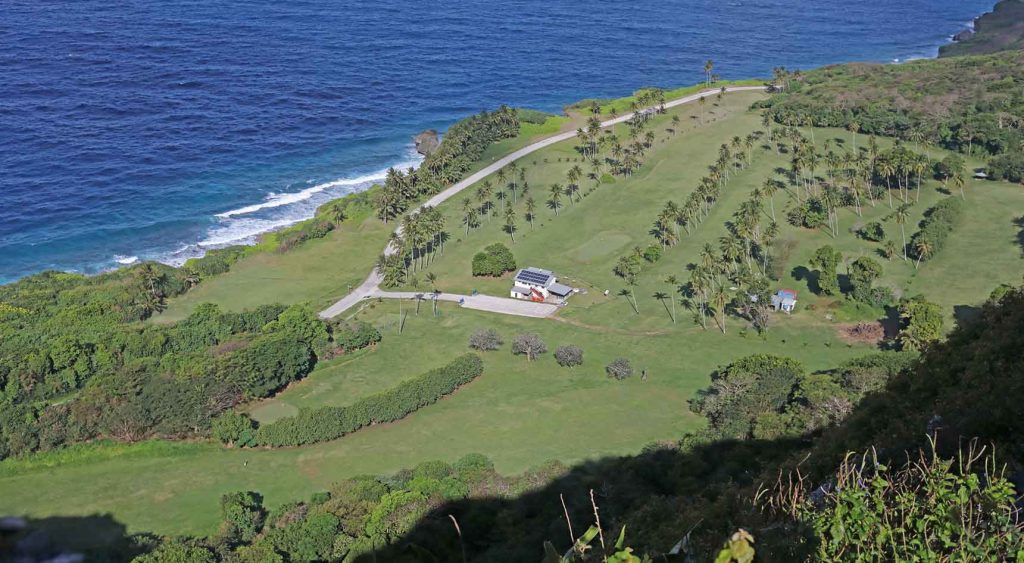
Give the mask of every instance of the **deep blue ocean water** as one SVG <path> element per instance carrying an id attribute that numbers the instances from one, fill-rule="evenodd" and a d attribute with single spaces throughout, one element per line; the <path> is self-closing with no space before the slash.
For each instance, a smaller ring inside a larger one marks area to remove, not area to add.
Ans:
<path id="1" fill-rule="evenodd" d="M 442 129 L 462 116 L 503 103 L 552 111 L 580 98 L 621 96 L 647 85 L 676 86 L 700 81 L 704 59 L 712 58 L 723 78 L 767 77 L 776 65 L 799 68 L 853 60 L 891 62 L 936 55 L 938 46 L 995 2 L 991 0 L 705 0 L 569 3 L 536 0 L 405 2 L 391 0 L 215 2 L 192 0 L 106 1 L 1 0 L 0 5 L 0 284 L 48 268 L 95 272 L 136 260 L 157 259 L 175 264 L 214 246 L 251 241 L 261 232 L 305 218 L 323 201 L 371 185 L 389 165 L 416 163 L 410 137 L 428 127 Z"/>

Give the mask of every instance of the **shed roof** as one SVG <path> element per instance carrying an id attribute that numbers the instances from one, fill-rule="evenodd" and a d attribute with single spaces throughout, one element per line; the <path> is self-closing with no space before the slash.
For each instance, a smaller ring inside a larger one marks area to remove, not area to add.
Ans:
<path id="1" fill-rule="evenodd" d="M 573 292 L 573 288 L 559 283 L 552 283 L 548 288 L 549 292 L 555 295 L 562 297 L 569 295 Z"/>

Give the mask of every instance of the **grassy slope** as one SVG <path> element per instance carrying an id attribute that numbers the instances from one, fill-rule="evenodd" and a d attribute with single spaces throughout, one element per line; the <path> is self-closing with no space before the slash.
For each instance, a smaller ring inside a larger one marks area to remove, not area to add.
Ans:
<path id="1" fill-rule="evenodd" d="M 200 303 L 213 302 L 228 310 L 239 310 L 273 302 L 292 303 L 309 301 L 315 306 L 324 307 L 346 292 L 349 285 L 357 285 L 363 281 L 389 236 L 391 228 L 372 218 L 362 218 L 344 224 L 323 239 L 312 240 L 286 253 L 260 252 L 252 254 L 239 261 L 230 272 L 206 280 L 187 294 L 170 302 L 168 309 L 155 320 L 169 322 L 184 318 Z"/>
<path id="2" fill-rule="evenodd" d="M 328 362 L 275 399 L 251 406 L 256 417 L 267 421 L 308 405 L 343 404 L 434 366 L 465 350 L 466 335 L 479 325 L 497 328 L 507 339 L 525 329 L 539 333 L 551 347 L 574 342 L 586 350 L 586 366 L 571 372 L 557 367 L 549 355 L 532 365 L 503 351 L 487 354 L 485 376 L 452 396 L 395 424 L 370 428 L 324 445 L 271 451 L 232 450 L 198 444 L 193 451 L 121 457 L 20 473 L 0 478 L 0 513 L 24 512 L 35 515 L 110 512 L 137 531 L 208 533 L 216 521 L 216 495 L 229 490 L 258 489 L 272 506 L 321 489 L 340 478 L 361 473 L 386 473 L 430 458 L 453 459 L 474 450 L 491 456 L 503 472 L 515 472 L 555 457 L 569 463 L 602 455 L 635 452 L 651 441 L 673 439 L 700 422 L 686 410 L 686 402 L 715 366 L 751 352 L 775 352 L 798 358 L 814 370 L 866 351 L 839 343 L 819 311 L 782 317 L 766 339 L 695 329 L 680 308 L 680 324 L 673 326 L 661 305 L 648 295 L 666 286 L 657 280 L 683 270 L 703 241 L 717 238 L 732 211 L 782 160 L 764 152 L 729 187 L 722 201 L 698 232 L 673 249 L 642 280 L 638 292 L 642 315 L 634 315 L 622 297 L 603 298 L 597 290 L 576 298 L 559 321 L 503 317 L 444 306 L 436 319 L 426 307 L 409 317 L 403 335 L 396 334 L 399 302 L 378 303 L 359 314 L 382 328 L 386 339 L 377 349 Z M 546 209 L 532 235 L 524 221 L 514 252 L 521 261 L 553 268 L 599 288 L 620 288 L 610 266 L 623 251 L 648 241 L 647 229 L 666 198 L 682 200 L 713 159 L 720 141 L 758 127 L 758 117 L 742 112 L 755 95 L 727 96 L 715 111 L 723 117 L 704 128 L 695 128 L 694 107 L 682 108 L 686 132 L 666 141 L 662 130 L 649 164 L 630 179 L 603 186 L 574 207 L 567 203 L 557 219 Z M 1024 264 L 1014 243 L 1013 212 L 1024 207 L 1024 190 L 1004 184 L 971 182 L 967 218 L 953 243 L 914 277 L 911 285 L 947 306 L 980 301 L 996 281 L 1018 280 Z M 468 257 L 491 240 L 506 239 L 496 218 L 461 243 L 455 241 L 430 269 L 440 274 L 439 286 L 446 290 L 477 288 L 504 295 L 508 280 L 474 280 L 468 276 Z M 539 201 L 551 181 L 562 181 L 573 149 L 567 143 L 530 156 L 528 178 Z M 785 235 L 801 241 L 789 267 L 800 265 L 818 244 L 833 243 L 849 254 L 874 250 L 845 231 L 855 220 L 850 212 L 842 212 L 844 231 L 836 242 L 826 234 L 784 227 Z M 637 369 L 647 369 L 651 379 L 614 382 L 603 376 L 602 366 L 619 355 L 632 358 Z M 886 263 L 886 280 L 904 285 L 913 273 L 911 265 Z M 943 195 L 927 184 L 915 214 Z M 966 271 L 972 272 L 951 284 L 937 274 Z M 265 283 L 264 294 L 279 297 L 282 291 L 277 283 Z M 787 280 L 801 290 L 802 305 L 813 301 L 803 285 Z M 889 211 L 881 206 L 864 214 L 875 218 Z M 775 205 L 781 213 L 786 197 L 779 194 Z M 337 264 L 338 271 L 350 271 L 356 266 Z M 454 217 L 459 203 L 445 206 Z"/>

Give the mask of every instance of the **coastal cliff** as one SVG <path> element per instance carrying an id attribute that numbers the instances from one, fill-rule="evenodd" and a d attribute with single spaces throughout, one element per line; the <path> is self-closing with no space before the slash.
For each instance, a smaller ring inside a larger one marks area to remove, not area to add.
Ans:
<path id="1" fill-rule="evenodd" d="M 973 32 L 965 29 L 954 36 L 954 43 L 940 47 L 939 57 L 986 54 L 1002 51 L 1020 49 L 1024 48 L 1024 0 L 1002 0 L 995 5 L 994 10 L 975 19 Z"/>

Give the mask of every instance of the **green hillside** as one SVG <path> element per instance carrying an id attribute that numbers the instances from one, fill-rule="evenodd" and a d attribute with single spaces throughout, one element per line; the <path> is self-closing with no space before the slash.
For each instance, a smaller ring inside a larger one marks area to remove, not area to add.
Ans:
<path id="1" fill-rule="evenodd" d="M 782 92 L 709 93 L 697 102 L 661 109 L 663 92 L 648 89 L 605 108 L 650 107 L 654 110 L 602 131 L 583 108 L 569 117 L 528 124 L 506 109 L 467 119 L 420 173 L 393 173 L 367 195 L 324 207 L 312 222 L 270 237 L 259 248 L 212 256 L 179 270 L 145 265 L 96 278 L 48 274 L 0 288 L 0 336 L 0 376 L 6 409 L 0 416 L 0 485 L 0 514 L 23 514 L 77 546 L 116 559 L 155 549 L 161 541 L 129 534 L 188 535 L 202 540 L 163 543 L 152 561 L 213 560 L 423 560 L 425 548 L 438 560 L 540 560 L 545 540 L 567 550 L 565 513 L 581 535 L 598 504 L 606 536 L 627 525 L 626 541 L 639 552 L 662 555 L 686 536 L 685 548 L 702 560 L 741 526 L 753 532 L 760 559 L 844 558 L 845 548 L 884 558 L 905 557 L 907 544 L 879 548 L 871 529 L 838 538 L 821 531 L 843 518 L 835 508 L 858 499 L 834 496 L 824 508 L 804 499 L 822 482 L 863 474 L 841 464 L 845 454 L 876 447 L 899 481 L 920 483 L 921 474 L 897 469 L 926 433 L 941 427 L 938 455 L 950 458 L 961 438 L 993 443 L 1013 473 L 1022 461 L 1014 418 L 1024 297 L 1014 286 L 1024 277 L 1024 191 L 1017 182 L 1024 105 L 1020 53 L 886 65 L 846 65 L 775 76 Z M 580 291 L 549 319 L 522 318 L 415 300 L 373 299 L 326 323 L 314 315 L 380 264 L 387 289 L 508 296 L 512 275 L 473 276 L 474 257 L 495 243 L 508 247 L 517 265 L 547 268 Z M 1020 536 L 1001 516 L 1015 487 L 991 473 L 983 477 L 1010 489 L 978 487 L 967 495 L 991 495 L 975 523 L 989 531 L 953 547 L 930 539 L 919 553 L 947 557 L 970 546 L 977 559 L 1020 548 Z M 581 127 L 577 137 L 534 152 L 429 211 L 410 216 L 413 205 L 509 151 L 571 124 Z M 482 358 L 483 370 L 448 381 L 442 368 L 472 350 Z M 768 306 L 780 288 L 798 294 L 792 315 Z M 936 474 L 969 481 L 978 471 L 928 462 Z M 805 479 L 785 489 L 772 483 L 799 465 Z M 400 253 L 378 260 L 389 237 Z"/>

